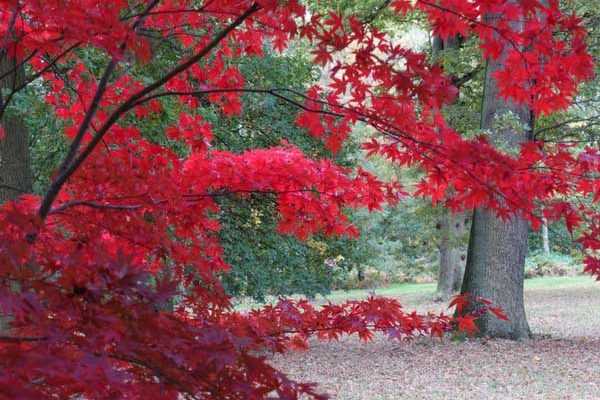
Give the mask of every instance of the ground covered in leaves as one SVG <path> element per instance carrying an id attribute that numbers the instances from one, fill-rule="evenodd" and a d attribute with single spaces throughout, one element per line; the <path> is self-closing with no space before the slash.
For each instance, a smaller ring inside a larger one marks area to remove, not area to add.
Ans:
<path id="1" fill-rule="evenodd" d="M 521 342 L 498 340 L 472 339 L 463 342 L 422 339 L 409 343 L 391 341 L 381 337 L 369 343 L 362 343 L 355 339 L 345 339 L 339 342 L 327 343 L 313 342 L 311 350 L 276 358 L 273 362 L 295 378 L 316 383 L 335 399 L 353 400 L 414 399 L 542 399 L 600 399 L 600 284 L 587 277 L 547 278 L 528 281 L 526 285 L 526 307 L 531 328 L 535 335 L 534 339 Z M 432 285 L 423 285 L 423 289 L 387 290 L 385 295 L 398 295 L 407 309 L 428 310 L 440 310 L 440 305 L 432 302 Z M 345 294 L 334 294 L 333 301 L 340 300 Z M 360 297 L 365 293 L 356 292 L 347 296 Z"/>

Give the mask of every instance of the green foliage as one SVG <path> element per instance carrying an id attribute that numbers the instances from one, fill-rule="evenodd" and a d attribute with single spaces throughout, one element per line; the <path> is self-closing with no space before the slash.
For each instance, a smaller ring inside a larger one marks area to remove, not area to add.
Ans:
<path id="1" fill-rule="evenodd" d="M 567 276 L 582 273 L 583 270 L 581 260 L 567 255 L 556 253 L 550 253 L 548 255 L 538 252 L 532 254 L 527 258 L 525 268 L 525 277 L 530 278 L 552 276 Z"/>
<path id="2" fill-rule="evenodd" d="M 247 296 L 263 301 L 266 295 L 288 295 L 299 293 L 312 297 L 319 293 L 328 293 L 334 277 L 331 269 L 324 262 L 332 253 L 326 241 L 311 239 L 306 244 L 292 237 L 276 234 L 276 219 L 270 209 L 265 206 L 265 198 L 254 198 L 246 201 L 246 207 L 242 206 L 239 201 L 231 199 L 221 201 L 221 206 L 223 211 L 221 221 L 223 225 L 221 239 L 225 245 L 226 261 L 232 265 L 232 271 L 223 275 L 222 279 L 228 291 L 239 296 Z"/>
<path id="3" fill-rule="evenodd" d="M 457 83 L 459 91 L 455 103 L 444 108 L 444 115 L 453 128 L 467 137 L 472 137 L 480 133 L 481 105 L 483 97 L 485 69 L 485 63 L 479 50 L 479 43 L 474 37 L 462 42 L 457 46 L 443 49 L 436 54 L 436 60 L 443 68 L 446 74 L 452 77 Z"/>
<path id="4" fill-rule="evenodd" d="M 377 25 L 380 25 L 385 22 L 396 20 L 396 16 L 389 8 L 389 1 L 385 0 L 331 0 L 327 1 L 319 0 L 308 1 L 314 5 L 310 8 L 323 12 L 328 12 L 332 11 L 345 16 L 354 16 L 363 21 L 368 21 Z"/>
<path id="5" fill-rule="evenodd" d="M 252 297 L 261 300 L 270 295 L 287 295 L 297 293 L 312 296 L 328 293 L 337 276 L 346 272 L 346 263 L 338 261 L 341 254 L 352 258 L 354 253 L 353 241 L 349 239 L 315 237 L 305 243 L 294 238 L 276 233 L 276 210 L 269 196 L 260 195 L 247 199 L 228 197 L 218 199 L 223 211 L 221 219 L 222 227 L 220 234 L 226 261 L 232 265 L 232 271 L 222 277 L 226 288 L 232 295 Z M 210 107 L 203 108 L 202 115 L 213 125 L 216 147 L 240 152 L 250 148 L 277 146 L 284 141 L 295 145 L 315 158 L 334 157 L 319 140 L 312 138 L 294 124 L 298 108 L 280 99 L 262 94 L 247 94 L 243 97 L 244 113 L 236 118 L 223 119 L 217 110 Z M 319 76 L 305 54 L 299 51 L 278 55 L 269 53 L 263 58 L 244 59 L 240 67 L 249 87 L 260 88 L 288 88 L 302 91 Z M 351 155 L 357 151 L 357 144 L 349 146 L 334 158 L 338 164 L 348 166 L 355 165 Z"/>
<path id="6" fill-rule="evenodd" d="M 575 255 L 581 252 L 574 246 L 572 237 L 563 221 L 549 224 L 548 233 L 551 252 L 559 254 L 570 255 Z M 531 254 L 541 253 L 543 249 L 542 235 L 541 230 L 530 230 L 528 242 L 529 246 L 529 250 Z"/>
<path id="7" fill-rule="evenodd" d="M 33 188 L 35 193 L 41 193 L 45 191 L 50 182 L 51 177 L 67 150 L 68 144 L 62 132 L 63 126 L 62 122 L 55 118 L 49 106 L 43 100 L 45 93 L 45 87 L 41 84 L 36 85 L 30 85 L 16 95 L 9 109 L 9 113 L 14 113 L 22 118 L 28 130 L 30 138 L 30 153 L 33 176 Z"/>
<path id="8" fill-rule="evenodd" d="M 361 228 L 361 236 L 350 249 L 346 248 L 341 253 L 345 258 L 346 266 L 337 276 L 335 287 L 345 289 L 377 287 L 395 283 L 412 282 L 431 282 L 437 274 L 438 256 L 438 241 L 436 225 L 439 218 L 440 209 L 434 208 L 426 201 L 411 198 L 403 200 L 396 206 L 389 206 L 380 212 L 372 213 L 365 211 L 353 212 L 352 221 Z"/>

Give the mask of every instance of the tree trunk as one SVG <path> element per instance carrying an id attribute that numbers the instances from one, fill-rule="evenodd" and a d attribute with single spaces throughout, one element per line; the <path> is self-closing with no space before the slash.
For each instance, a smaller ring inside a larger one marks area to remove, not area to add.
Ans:
<path id="1" fill-rule="evenodd" d="M 444 210 L 444 213 L 439 224 L 439 230 L 440 234 L 439 241 L 439 266 L 438 283 L 436 293 L 434 297 L 435 301 L 443 301 L 449 299 L 452 295 L 460 290 L 465 269 L 466 249 L 462 242 L 466 233 L 466 228 L 468 224 L 467 215 L 464 213 L 454 214 L 449 210 Z M 444 50 L 457 49 L 460 47 L 462 41 L 460 37 L 455 37 L 444 40 L 437 36 L 433 39 L 432 50 L 432 55 L 434 60 L 438 59 Z"/>
<path id="2" fill-rule="evenodd" d="M 29 152 L 29 136 L 22 119 L 7 110 L 3 115 L 0 123 L 3 127 L 5 136 L 0 141 L 0 205 L 5 202 L 16 198 L 24 193 L 31 192 L 32 188 L 32 177 Z M 22 66 L 16 67 L 15 60 L 5 54 L 0 54 L 0 76 L 15 70 L 0 81 L 0 89 L 11 89 L 21 84 L 24 80 L 25 72 Z M 0 332 L 7 330 L 10 316 L 0 314 Z"/>
<path id="3" fill-rule="evenodd" d="M 549 239 L 548 222 L 547 220 L 544 216 L 542 219 L 542 228 L 541 228 L 543 247 L 543 252 L 546 256 L 550 254 L 550 244 Z"/>
<path id="4" fill-rule="evenodd" d="M 467 259 L 467 264 L 462 288 L 462 292 L 476 296 L 480 296 L 492 301 L 495 306 L 501 307 L 508 317 L 510 321 L 502 321 L 488 314 L 481 317 L 478 322 L 481 334 L 485 336 L 514 339 L 521 339 L 530 337 L 530 332 L 524 308 L 523 289 L 525 256 L 527 252 L 527 244 L 528 224 L 524 219 L 517 217 L 505 222 L 496 217 L 493 211 L 478 208 L 474 213 Z"/>
<path id="5" fill-rule="evenodd" d="M 0 123 L 4 129 L 5 136 L 0 142 L 0 204 L 13 199 L 24 193 L 32 192 L 32 177 L 29 152 L 29 135 L 22 119 L 7 110 L 4 114 Z M 23 66 L 16 68 L 15 72 L 8 75 L 0 81 L 0 89 L 9 90 L 23 82 L 25 72 Z M 0 76 L 4 75 L 15 68 L 15 60 L 4 53 L 0 61 Z"/>
<path id="6" fill-rule="evenodd" d="M 449 299 L 452 295 L 460 290 L 463 279 L 465 269 L 466 249 L 463 244 L 463 240 L 467 232 L 467 228 L 469 221 L 468 217 L 466 213 L 459 213 L 455 214 L 448 210 L 444 210 L 444 214 L 440 223 L 440 241 L 439 245 L 440 257 L 438 280 L 437 288 L 435 298 L 438 301 L 443 301 Z"/>
<path id="7" fill-rule="evenodd" d="M 528 224 L 523 218 L 516 216 L 507 221 L 500 220 L 492 210 L 477 209 L 474 213 L 471 229 L 466 268 L 462 292 L 492 300 L 494 305 L 502 308 L 509 318 L 509 321 L 502 321 L 488 314 L 483 316 L 478 322 L 481 335 L 500 338 L 521 339 L 531 337 L 524 307 L 523 290 L 525 257 L 527 252 Z M 492 140 L 498 148 L 507 151 L 518 150 L 519 144 L 527 140 L 531 130 L 530 126 L 533 122 L 529 109 L 499 98 L 497 85 L 493 78 L 494 72 L 501 68 L 505 55 L 496 60 L 489 60 L 486 67 L 485 92 L 483 102 L 481 127 L 491 132 Z M 523 126 L 499 126 L 498 119 L 510 114 Z M 495 24 L 496 18 L 502 18 L 496 15 L 488 15 L 486 19 L 488 24 Z"/>

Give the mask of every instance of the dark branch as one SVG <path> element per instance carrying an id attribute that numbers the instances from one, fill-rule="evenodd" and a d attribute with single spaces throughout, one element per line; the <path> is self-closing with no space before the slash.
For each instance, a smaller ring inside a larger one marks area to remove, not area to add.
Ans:
<path id="1" fill-rule="evenodd" d="M 455 87 L 460 89 L 463 85 L 467 83 L 477 76 L 483 69 L 483 68 L 482 64 L 476 67 L 476 68 L 460 77 L 452 77 L 452 82 Z"/>
<path id="2" fill-rule="evenodd" d="M 71 201 L 52 209 L 48 214 L 53 214 L 60 213 L 64 211 L 69 208 L 82 206 L 97 209 L 125 210 L 134 210 L 139 209 L 143 206 L 139 205 L 124 205 L 104 204 L 96 202 L 90 201 Z"/>
<path id="3" fill-rule="evenodd" d="M 20 337 L 4 336 L 0 336 L 0 342 L 17 343 L 38 342 L 44 341 L 48 340 L 48 337 Z"/>

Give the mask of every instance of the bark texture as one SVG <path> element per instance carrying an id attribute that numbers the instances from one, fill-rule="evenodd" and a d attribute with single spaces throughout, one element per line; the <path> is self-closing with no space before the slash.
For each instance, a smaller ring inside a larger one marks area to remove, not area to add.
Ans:
<path id="1" fill-rule="evenodd" d="M 32 192 L 32 177 L 29 150 L 29 135 L 22 119 L 7 110 L 0 121 L 4 129 L 5 135 L 4 139 L 0 140 L 0 204 L 15 198 L 24 193 Z M 3 92 L 18 86 L 23 82 L 25 73 L 23 66 L 17 66 L 16 61 L 5 54 L 0 59 L 0 77 L 8 73 L 5 78 L 0 80 L 0 87 Z"/>
<path id="2" fill-rule="evenodd" d="M 543 251 L 545 255 L 549 255 L 550 253 L 550 245 L 549 236 L 548 223 L 547 219 L 543 217 L 542 220 L 542 225 L 541 229 L 543 246 Z"/>
<path id="3" fill-rule="evenodd" d="M 437 289 L 434 298 L 438 301 L 445 301 L 460 290 L 463 278 L 465 268 L 466 252 L 466 247 L 463 243 L 466 234 L 468 223 L 468 217 L 466 213 L 453 214 L 450 210 L 444 210 L 439 225 L 439 269 Z M 444 50 L 458 49 L 461 45 L 462 41 L 460 37 L 454 37 L 444 40 L 437 35 L 433 40 L 432 48 L 434 61 L 438 59 Z"/>
<path id="4" fill-rule="evenodd" d="M 440 240 L 439 244 L 440 258 L 438 281 L 435 299 L 438 301 L 443 301 L 448 299 L 455 293 L 460 291 L 465 269 L 467 250 L 464 241 L 466 235 L 469 222 L 469 216 L 465 213 L 459 213 L 455 214 L 448 210 L 445 210 L 439 225 L 440 231 Z"/>
<path id="5" fill-rule="evenodd" d="M 479 321 L 480 333 L 485 336 L 513 339 L 522 339 L 531 337 L 524 307 L 523 288 L 525 259 L 528 248 L 528 224 L 522 217 L 514 217 L 507 221 L 500 220 L 493 211 L 478 208 L 474 213 L 471 230 L 465 275 L 462 287 L 462 292 L 489 299 L 497 306 L 502 308 L 509 318 L 509 321 L 503 321 L 489 315 L 483 316 Z M 485 80 L 485 93 L 483 101 L 481 127 L 489 132 L 498 148 L 508 152 L 518 150 L 520 144 L 528 139 L 533 121 L 529 109 L 498 98 L 498 89 L 492 74 L 502 66 L 504 55 L 497 60 L 488 61 Z M 516 128 L 498 124 L 498 120 L 509 113 L 522 125 Z M 498 15 L 487 15 L 487 24 L 494 24 Z"/>
<path id="6" fill-rule="evenodd" d="M 0 205 L 5 202 L 16 198 L 22 194 L 32 191 L 32 178 L 29 149 L 29 136 L 23 120 L 8 111 L 1 116 L 0 123 L 4 130 L 5 137 L 0 140 Z M 0 76 L 7 76 L 0 80 L 0 88 L 3 93 L 21 85 L 26 76 L 23 66 L 19 66 L 14 59 L 5 54 L 0 54 Z M 0 332 L 7 331 L 9 316 L 0 314 Z"/>

